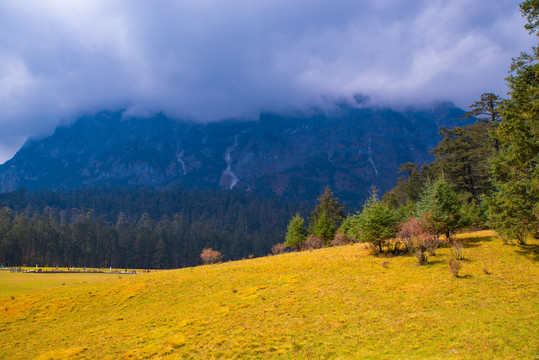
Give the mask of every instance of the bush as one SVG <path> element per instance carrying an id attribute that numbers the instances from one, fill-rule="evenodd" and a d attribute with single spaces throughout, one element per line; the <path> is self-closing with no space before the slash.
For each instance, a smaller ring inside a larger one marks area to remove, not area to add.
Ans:
<path id="1" fill-rule="evenodd" d="M 439 246 L 440 242 L 438 238 L 433 234 L 426 230 L 426 222 L 424 219 L 410 218 L 408 221 L 400 225 L 400 230 L 397 234 L 397 238 L 405 245 L 406 251 L 415 253 L 420 249 L 422 253 L 426 251 L 431 255 L 436 256 L 436 250 Z"/>
<path id="2" fill-rule="evenodd" d="M 404 244 L 406 252 L 413 252 L 419 239 L 425 236 L 425 231 L 420 220 L 415 218 L 410 218 L 407 222 L 399 224 L 400 229 L 396 235 L 397 239 L 399 239 Z"/>
<path id="3" fill-rule="evenodd" d="M 430 255 L 434 256 L 436 255 L 436 251 L 440 244 L 440 239 L 435 236 L 427 236 L 423 238 L 423 245 L 425 249 Z"/>
<path id="4" fill-rule="evenodd" d="M 271 248 L 273 255 L 277 255 L 281 254 L 286 253 L 288 247 L 284 243 L 280 243 L 275 245 Z"/>
<path id="5" fill-rule="evenodd" d="M 354 239 L 342 233 L 338 233 L 332 241 L 331 239 L 331 246 L 339 246 L 348 245 L 354 243 Z"/>
<path id="6" fill-rule="evenodd" d="M 378 243 L 370 242 L 366 244 L 366 248 L 370 250 L 371 254 L 375 256 L 379 256 L 383 253 L 380 250 L 379 246 L 376 244 Z"/>
<path id="7" fill-rule="evenodd" d="M 451 272 L 454 277 L 458 278 L 459 276 L 458 274 L 462 267 L 462 263 L 459 261 L 453 258 L 451 258 L 449 262 L 449 267 Z"/>
<path id="8" fill-rule="evenodd" d="M 414 253 L 414 255 L 416 258 L 418 262 L 418 265 L 424 265 L 427 263 L 428 259 L 428 258 L 423 249 L 417 249 Z"/>
<path id="9" fill-rule="evenodd" d="M 202 250 L 200 257 L 205 265 L 217 263 L 221 261 L 223 256 L 219 251 L 216 251 L 211 248 L 207 248 Z"/>
<path id="10" fill-rule="evenodd" d="M 388 253 L 393 254 L 397 254 L 401 251 L 401 247 L 402 241 L 398 238 L 392 238 L 394 239 L 390 239 L 386 240 L 386 245 Z"/>
<path id="11" fill-rule="evenodd" d="M 451 248 L 451 252 L 455 260 L 462 260 L 463 258 L 463 248 L 464 250 L 463 244 L 460 243 L 456 241 L 453 241 L 452 244 Z"/>
<path id="12" fill-rule="evenodd" d="M 319 249 L 325 246 L 325 242 L 324 240 L 313 235 L 310 235 L 305 241 L 302 245 L 302 249 L 304 250 L 308 250 Z"/>

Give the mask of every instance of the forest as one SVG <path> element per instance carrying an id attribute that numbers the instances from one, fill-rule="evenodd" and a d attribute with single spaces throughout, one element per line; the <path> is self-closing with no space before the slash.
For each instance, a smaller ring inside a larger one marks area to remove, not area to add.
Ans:
<path id="1" fill-rule="evenodd" d="M 267 255 L 274 244 L 282 240 L 288 219 L 295 211 L 302 211 L 301 206 L 283 199 L 269 198 L 231 191 L 207 190 L 176 190 L 158 191 L 147 188 L 127 188 L 104 187 L 64 192 L 52 192 L 48 191 L 26 192 L 23 188 L 16 192 L 0 194 L 0 264 L 14 266 L 62 266 L 130 268 L 177 268 L 197 265 L 201 263 L 199 256 L 203 248 L 217 248 L 224 256 L 225 260 Z"/>

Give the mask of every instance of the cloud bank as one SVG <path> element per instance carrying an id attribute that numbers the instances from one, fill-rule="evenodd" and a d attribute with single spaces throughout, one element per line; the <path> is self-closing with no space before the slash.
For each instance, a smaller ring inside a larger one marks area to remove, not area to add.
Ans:
<path id="1" fill-rule="evenodd" d="M 524 21 L 518 11 L 518 2 L 511 0 L 427 0 L 421 1 L 385 0 L 369 1 L 347 0 L 197 0 L 165 0 L 157 3 L 139 0 L 82 0 L 69 2 L 58 0 L 0 0 L 0 164 L 10 158 L 27 137 L 50 133 L 59 123 L 70 121 L 83 113 L 124 108 L 161 111 L 172 117 L 206 121 L 232 117 L 253 118 L 261 111 L 279 111 L 315 104 L 326 97 L 347 97 L 357 93 L 367 94 L 376 101 L 417 103 L 438 100 L 450 100 L 465 108 L 484 92 L 490 91 L 505 95 L 504 80 L 512 57 L 529 48 L 534 41 L 523 28 Z"/>

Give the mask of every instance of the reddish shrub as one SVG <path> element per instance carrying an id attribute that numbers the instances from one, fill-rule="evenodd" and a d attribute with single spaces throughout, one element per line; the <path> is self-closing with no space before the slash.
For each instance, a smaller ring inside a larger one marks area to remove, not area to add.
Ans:
<path id="1" fill-rule="evenodd" d="M 354 243 L 354 239 L 342 233 L 338 233 L 332 241 L 331 239 L 331 246 L 339 246 L 348 245 Z"/>
<path id="2" fill-rule="evenodd" d="M 217 263 L 221 261 L 223 256 L 219 251 L 216 251 L 211 248 L 207 248 L 202 250 L 200 257 L 204 263 L 205 264 L 212 264 Z"/>
<path id="3" fill-rule="evenodd" d="M 280 243 L 275 245 L 271 248 L 272 253 L 275 255 L 277 255 L 282 254 L 287 252 L 287 247 L 284 243 Z"/>
<path id="4" fill-rule="evenodd" d="M 418 251 L 423 252 L 427 251 L 430 255 L 435 255 L 436 251 L 440 244 L 439 239 L 433 234 L 426 230 L 425 220 L 423 219 L 410 218 L 408 221 L 400 225 L 400 230 L 397 234 L 397 239 L 400 239 L 405 246 L 407 251 L 417 253 Z M 420 263 L 426 260 L 421 257 Z"/>
<path id="5" fill-rule="evenodd" d="M 325 242 L 323 239 L 313 236 L 315 235 L 310 235 L 301 246 L 303 250 L 308 250 L 319 249 L 323 247 L 324 247 Z"/>
<path id="6" fill-rule="evenodd" d="M 450 270 L 453 276 L 457 278 L 459 277 L 459 271 L 460 271 L 462 267 L 462 263 L 457 260 L 453 258 L 451 258 L 449 262 L 449 264 Z"/>

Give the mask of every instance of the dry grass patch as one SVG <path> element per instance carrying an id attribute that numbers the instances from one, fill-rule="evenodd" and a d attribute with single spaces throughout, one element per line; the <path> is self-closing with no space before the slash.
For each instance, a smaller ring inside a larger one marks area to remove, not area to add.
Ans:
<path id="1" fill-rule="evenodd" d="M 491 234 L 466 234 L 471 241 L 465 243 L 466 258 L 458 279 L 447 270 L 452 255 L 449 248 L 439 249 L 426 266 L 417 266 L 414 257 L 394 257 L 386 268 L 360 244 L 185 269 L 133 276 L 108 281 L 61 286 L 0 298 L 0 309 L 9 308 L 0 319 L 0 358 L 25 359 L 43 356 L 63 356 L 60 349 L 73 349 L 82 346 L 84 350 L 73 354 L 72 358 L 137 359 L 148 358 L 181 359 L 253 358 L 312 359 L 400 358 L 419 359 L 512 359 L 533 358 L 537 352 L 539 320 L 539 268 L 534 258 L 521 253 L 519 247 L 505 246 Z"/>

